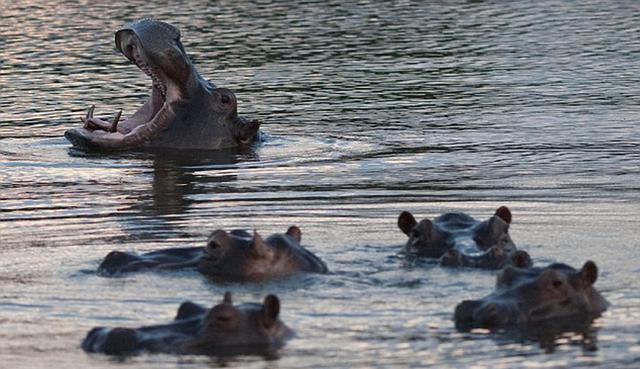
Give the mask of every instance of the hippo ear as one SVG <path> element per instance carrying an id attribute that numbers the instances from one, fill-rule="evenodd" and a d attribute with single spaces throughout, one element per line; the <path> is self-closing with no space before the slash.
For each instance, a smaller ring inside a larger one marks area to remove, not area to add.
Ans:
<path id="1" fill-rule="evenodd" d="M 503 220 L 508 224 L 510 224 L 512 220 L 512 215 L 508 207 L 504 206 L 501 206 L 496 210 L 495 215 Z"/>
<path id="2" fill-rule="evenodd" d="M 255 230 L 253 237 L 251 241 L 251 251 L 253 256 L 257 258 L 268 258 L 271 254 L 271 250 L 270 248 Z"/>
<path id="3" fill-rule="evenodd" d="M 222 303 L 224 304 L 233 305 L 232 296 L 231 292 L 227 291 L 226 291 L 224 295 Z"/>
<path id="4" fill-rule="evenodd" d="M 301 231 L 299 227 L 295 226 L 290 226 L 292 227 L 289 227 L 286 233 L 288 235 L 298 242 L 299 244 L 301 241 Z"/>
<path id="5" fill-rule="evenodd" d="M 509 224 L 500 217 L 496 216 L 492 216 L 489 220 L 488 228 L 490 233 L 493 237 L 497 238 L 504 234 L 508 232 Z"/>
<path id="6" fill-rule="evenodd" d="M 262 322 L 265 327 L 268 328 L 274 325 L 278 319 L 279 314 L 280 310 L 280 303 L 278 297 L 270 294 L 270 295 L 266 296 L 263 303 L 262 316 Z"/>
<path id="7" fill-rule="evenodd" d="M 596 281 L 598 276 L 598 269 L 595 263 L 589 260 L 584 264 L 582 268 L 579 272 L 581 279 L 589 286 L 593 285 Z"/>
<path id="8" fill-rule="evenodd" d="M 415 226 L 417 223 L 414 217 L 411 213 L 407 211 L 404 211 L 399 215 L 397 223 L 400 230 L 408 236 L 410 235 L 412 230 Z"/>
<path id="9" fill-rule="evenodd" d="M 251 143 L 258 132 L 261 125 L 261 121 L 257 120 L 253 120 L 248 122 L 244 122 L 236 121 L 236 127 L 235 134 L 236 138 L 240 143 L 245 144 Z"/>

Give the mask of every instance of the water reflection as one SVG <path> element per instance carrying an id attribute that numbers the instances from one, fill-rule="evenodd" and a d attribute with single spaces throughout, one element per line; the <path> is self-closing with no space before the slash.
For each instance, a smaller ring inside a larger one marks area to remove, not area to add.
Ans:
<path id="1" fill-rule="evenodd" d="M 126 224 L 129 234 L 139 239 L 144 238 L 154 239 L 158 237 L 157 231 L 161 229 L 163 234 L 176 234 L 183 233 L 186 225 L 184 220 L 199 196 L 207 197 L 213 189 L 219 188 L 222 183 L 228 188 L 232 187 L 231 183 L 238 179 L 237 175 L 238 163 L 257 158 L 254 148 L 245 148 L 219 151 L 196 151 L 152 150 L 140 155 L 150 155 L 151 179 L 151 188 L 147 191 L 136 191 L 129 194 L 136 197 L 129 207 L 122 212 L 122 216 L 117 216 L 122 224 Z"/>
<path id="2" fill-rule="evenodd" d="M 237 162 L 249 159 L 255 160 L 257 156 L 252 149 L 234 149 L 222 151 L 153 151 L 152 168 L 152 190 L 150 196 L 141 196 L 137 204 L 131 208 L 144 215 L 157 215 L 180 214 L 186 212 L 190 204 L 194 202 L 193 195 L 207 194 L 212 184 L 237 181 L 237 174 L 225 174 L 221 175 L 216 173 L 215 168 L 224 168 L 226 173 L 231 169 L 232 173 L 237 169 Z"/>

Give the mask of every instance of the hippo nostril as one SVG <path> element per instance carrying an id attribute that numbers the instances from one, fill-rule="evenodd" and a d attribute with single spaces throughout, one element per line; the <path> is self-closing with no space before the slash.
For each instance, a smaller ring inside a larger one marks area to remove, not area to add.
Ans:
<path id="1" fill-rule="evenodd" d="M 513 265 L 517 267 L 524 268 L 530 267 L 532 263 L 531 259 L 529 255 L 526 251 L 521 250 L 517 250 L 513 255 L 512 262 L 513 260 Z"/>
<path id="2" fill-rule="evenodd" d="M 231 316 L 224 315 L 220 315 L 216 317 L 216 321 L 223 324 L 228 323 L 232 320 Z"/>
<path id="3" fill-rule="evenodd" d="M 500 316 L 498 307 L 496 303 L 491 303 L 485 307 L 478 317 L 481 324 L 486 325 L 493 325 L 498 324 L 500 320 Z"/>

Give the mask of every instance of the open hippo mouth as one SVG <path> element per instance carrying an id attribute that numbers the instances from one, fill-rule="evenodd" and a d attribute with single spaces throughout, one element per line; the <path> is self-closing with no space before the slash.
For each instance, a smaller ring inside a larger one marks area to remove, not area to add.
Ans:
<path id="1" fill-rule="evenodd" d="M 180 77 L 178 76 L 170 76 L 165 73 L 159 63 L 155 63 L 154 59 L 163 59 L 170 55 L 159 55 L 144 45 L 140 36 L 132 29 L 124 29 L 117 32 L 115 38 L 116 48 L 129 60 L 133 63 L 151 79 L 152 83 L 149 100 L 141 108 L 122 124 L 123 130 L 126 134 L 131 128 L 151 123 L 153 119 L 163 108 L 167 109 L 171 103 L 180 99 L 180 93 L 177 86 L 185 82 L 183 80 L 171 81 L 171 77 Z M 170 28 L 163 27 L 156 31 L 164 30 L 165 36 L 161 39 L 170 39 L 177 47 L 180 54 L 185 53 L 179 41 L 179 34 L 177 30 L 169 26 Z M 171 55 L 172 63 L 175 73 L 176 64 L 181 64 L 180 59 L 184 60 L 185 55 Z M 145 44 L 159 42 L 153 40 L 146 40 Z M 181 75 L 185 78 L 189 71 L 182 71 Z M 161 50 L 166 50 L 168 45 L 162 45 Z M 167 99 L 169 94 L 171 101 Z"/>
<path id="2" fill-rule="evenodd" d="M 85 126 L 68 130 L 64 135 L 74 146 L 86 149 L 104 151 L 123 150 L 145 147 L 207 150 L 228 148 L 249 144 L 256 139 L 261 122 L 257 120 L 250 121 L 237 115 L 237 99 L 231 90 L 216 87 L 210 82 L 201 77 L 193 65 L 183 47 L 178 29 L 167 23 L 150 19 L 142 19 L 127 25 L 115 33 L 115 44 L 117 49 L 151 79 L 151 88 L 149 100 L 126 120 L 119 122 L 121 112 L 110 122 L 93 117 L 94 107 L 90 108 L 86 116 L 82 120 Z"/>
<path id="3" fill-rule="evenodd" d="M 133 61 L 145 74 L 151 78 L 152 84 L 151 96 L 158 96 L 155 94 L 159 93 L 163 101 L 166 100 L 167 89 L 167 85 L 164 79 L 167 78 L 162 75 L 162 71 L 155 66 L 149 64 L 149 62 L 145 61 L 135 44 L 131 44 L 126 46 L 127 47 L 126 54 L 123 50 L 123 54 L 129 58 L 133 56 Z"/>
<path id="4" fill-rule="evenodd" d="M 176 28 L 166 23 L 144 19 L 128 25 L 115 33 L 115 46 L 130 61 L 151 78 L 152 84 L 150 96 L 147 102 L 126 120 L 119 122 L 121 110 L 110 123 L 93 117 L 94 106 L 91 107 L 83 120 L 84 126 L 80 129 L 73 129 L 65 132 L 65 137 L 76 146 L 94 149 L 116 150 L 134 148 L 147 143 L 168 127 L 176 117 L 174 110 L 182 98 L 180 87 L 185 85 L 191 76 L 192 67 L 179 39 L 181 35 Z"/>

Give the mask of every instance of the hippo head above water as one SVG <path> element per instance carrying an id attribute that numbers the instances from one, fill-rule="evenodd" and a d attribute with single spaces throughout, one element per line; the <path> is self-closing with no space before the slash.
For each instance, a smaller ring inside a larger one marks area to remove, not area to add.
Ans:
<path id="1" fill-rule="evenodd" d="M 497 328 L 515 325 L 537 324 L 551 319 L 574 317 L 592 319 L 600 315 L 607 308 L 608 303 L 593 286 L 597 279 L 598 271 L 596 264 L 588 260 L 579 271 L 565 264 L 555 263 L 543 268 L 520 268 L 507 266 L 498 274 L 495 292 L 480 300 L 465 300 L 456 307 L 454 316 L 457 327 L 462 330 L 474 328 Z"/>
<path id="2" fill-rule="evenodd" d="M 279 319 L 280 305 L 278 297 L 274 295 L 268 295 L 262 304 L 250 303 L 239 305 L 233 305 L 230 292 L 226 292 L 222 302 L 209 309 L 188 301 L 181 305 L 173 322 L 167 324 L 137 328 L 109 328 L 99 327 L 91 330 L 82 343 L 84 351 L 104 353 L 110 355 L 129 355 L 144 351 L 161 353 L 216 355 L 259 354 L 267 355 L 284 345 L 285 341 L 293 336 L 293 331 Z"/>
<path id="3" fill-rule="evenodd" d="M 112 251 L 103 259 L 98 268 L 98 273 L 107 276 L 112 276 L 120 274 L 145 270 L 167 271 L 173 270 L 196 269 L 202 273 L 217 280 L 228 281 L 243 281 L 260 282 L 287 277 L 299 273 L 327 273 L 328 270 L 324 262 L 301 245 L 301 230 L 296 226 L 290 226 L 286 233 L 276 233 L 264 239 L 256 232 L 252 234 L 244 230 L 237 229 L 229 232 L 220 229 L 213 232 L 208 239 L 205 247 L 191 247 L 171 248 L 148 252 L 140 255 L 128 252 Z"/>
<path id="4" fill-rule="evenodd" d="M 517 249 L 508 232 L 512 217 L 511 212 L 505 205 L 496 210 L 495 214 L 487 220 L 481 222 L 463 213 L 446 213 L 437 217 L 432 220 L 424 219 L 418 222 L 410 212 L 405 211 L 401 213 L 398 219 L 398 226 L 409 238 L 405 246 L 405 250 L 408 254 L 434 258 L 439 258 L 442 265 L 475 267 L 493 269 L 499 269 L 506 265 L 513 265 L 521 267 L 531 266 L 531 259 L 525 251 Z"/>
<path id="5" fill-rule="evenodd" d="M 115 33 L 115 46 L 122 54 L 152 79 L 152 86 L 149 100 L 129 118 L 119 123 L 120 112 L 112 123 L 93 117 L 93 106 L 83 120 L 85 126 L 68 130 L 64 135 L 74 146 L 86 149 L 107 151 L 135 149 L 140 147 L 208 150 L 229 148 L 251 143 L 257 138 L 260 122 L 255 120 L 249 121 L 238 116 L 236 98 L 232 91 L 215 86 L 201 77 L 191 62 L 180 41 L 180 31 L 170 24 L 150 19 L 142 19 L 127 25 Z"/>
<path id="6" fill-rule="evenodd" d="M 208 240 L 203 255 L 198 262 L 198 270 L 203 274 L 216 278 L 239 281 L 255 281 L 282 278 L 300 272 L 327 273 L 327 267 L 320 259 L 300 245 L 301 237 L 301 232 L 299 228 L 291 225 L 285 234 L 276 233 L 264 239 L 256 232 L 251 234 L 243 230 L 234 230 L 230 232 L 219 230 L 212 233 Z"/>

